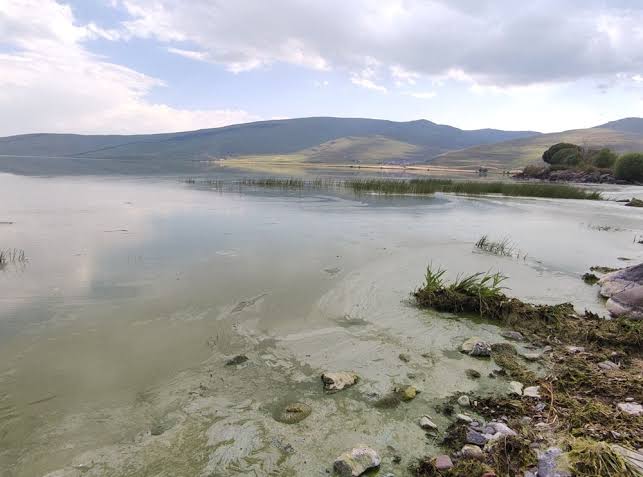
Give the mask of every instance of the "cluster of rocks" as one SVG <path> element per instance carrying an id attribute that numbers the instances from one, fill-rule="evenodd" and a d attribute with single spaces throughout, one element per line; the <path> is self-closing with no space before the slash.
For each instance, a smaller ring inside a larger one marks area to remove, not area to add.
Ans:
<path id="1" fill-rule="evenodd" d="M 513 176 L 518 179 L 536 179 L 554 182 L 594 183 L 615 184 L 628 184 L 628 182 L 616 179 L 612 173 L 607 171 L 586 171 L 569 169 L 559 170 L 553 170 L 544 166 L 542 169 L 536 169 L 528 168 Z"/>

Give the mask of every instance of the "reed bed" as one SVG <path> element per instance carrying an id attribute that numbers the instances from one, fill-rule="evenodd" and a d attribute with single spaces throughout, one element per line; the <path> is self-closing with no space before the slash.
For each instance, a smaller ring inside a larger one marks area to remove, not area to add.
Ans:
<path id="1" fill-rule="evenodd" d="M 21 249 L 13 248 L 11 249 L 0 249 L 0 269 L 3 268 L 9 264 L 23 264 L 27 262 L 25 251 Z"/>
<path id="2" fill-rule="evenodd" d="M 205 180 L 198 182 L 221 190 L 248 187 L 252 187 L 287 190 L 347 189 L 358 195 L 367 193 L 387 195 L 428 195 L 436 193 L 449 193 L 461 195 L 496 195 L 520 197 L 535 197 L 569 199 L 602 200 L 601 193 L 565 184 L 516 183 L 506 182 L 459 181 L 445 179 L 337 179 L 323 178 L 308 180 L 297 178 L 271 178 L 245 178 L 235 181 Z M 193 184 L 197 182 L 193 179 L 187 179 L 186 183 Z"/>

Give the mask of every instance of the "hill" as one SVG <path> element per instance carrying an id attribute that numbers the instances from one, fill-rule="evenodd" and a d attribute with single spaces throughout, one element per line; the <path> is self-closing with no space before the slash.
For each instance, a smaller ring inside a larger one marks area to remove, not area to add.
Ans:
<path id="1" fill-rule="evenodd" d="M 531 163 L 540 163 L 543 152 L 552 145 L 561 142 L 568 142 L 588 147 L 597 148 L 607 147 L 618 153 L 633 151 L 643 151 L 643 118 L 627 118 L 606 123 L 592 128 L 572 130 L 556 133 L 552 133 L 491 144 L 476 146 L 455 151 L 450 151 L 439 155 L 429 162 L 433 164 L 451 167 L 477 167 L 481 165 L 492 168 L 507 169 L 520 168 Z"/>
<path id="2" fill-rule="evenodd" d="M 144 169 L 146 164 L 156 171 L 182 169 L 181 163 L 223 158 L 260 157 L 265 160 L 278 155 L 290 161 L 319 162 L 370 162 L 423 161 L 447 151 L 538 135 L 532 131 L 507 131 L 488 129 L 468 131 L 423 120 L 404 122 L 368 119 L 317 117 L 311 118 L 265 121 L 217 128 L 165 134 L 137 135 L 30 134 L 0 138 L 0 164 L 0 168 L 14 168 L 30 162 L 38 163 L 38 168 L 79 166 L 90 169 L 95 165 L 112 169 L 120 164 Z M 113 160 L 109 164 L 103 160 Z"/>

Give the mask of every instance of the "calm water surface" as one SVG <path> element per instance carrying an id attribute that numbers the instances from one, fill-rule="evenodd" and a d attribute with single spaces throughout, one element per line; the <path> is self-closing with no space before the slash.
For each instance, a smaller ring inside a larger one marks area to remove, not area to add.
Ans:
<path id="1" fill-rule="evenodd" d="M 487 392 L 507 385 L 487 377 L 494 364 L 462 356 L 455 350 L 472 334 L 500 341 L 495 325 L 469 319 L 451 319 L 410 306 L 408 293 L 421 284 L 427 263 L 444 266 L 451 275 L 491 270 L 508 274 L 509 293 L 534 302 L 571 301 L 577 308 L 605 312 L 595 288 L 585 285 L 579 277 L 592 265 L 624 266 L 623 258 L 641 260 L 643 248 L 634 238 L 643 234 L 643 212 L 617 203 L 461 197 L 383 198 L 318 193 L 218 192 L 184 184 L 172 179 L 36 178 L 0 175 L 0 248 L 24 248 L 29 261 L 0 270 L 0 477 L 326 475 L 337 454 L 362 442 L 377 448 L 383 457 L 382 471 L 403 475 L 410 458 L 435 451 L 435 441 L 426 438 L 416 421 L 428 412 L 444 430 L 449 422 L 434 411 L 434 405 L 455 392 Z M 497 257 L 475 252 L 472 244 L 484 233 L 493 238 L 509 237 L 526 258 Z M 330 396 L 322 393 L 319 376 L 324 370 L 351 370 L 362 377 L 358 386 Z M 413 384 L 423 392 L 415 400 L 391 410 L 375 409 L 371 402 L 398 384 Z M 305 421 L 287 426 L 272 419 L 276 409 L 291 399 L 309 404 L 314 411 Z M 226 360 L 242 352 L 250 359 L 241 366 L 225 366 Z M 479 369 L 484 378 L 473 382 L 464 376 L 467 368 Z M 397 358 L 402 351 L 412 358 L 407 364 Z M 393 455 L 402 455 L 402 465 L 392 464 Z M 615 189 L 614 194 L 631 195 L 632 190 Z"/>

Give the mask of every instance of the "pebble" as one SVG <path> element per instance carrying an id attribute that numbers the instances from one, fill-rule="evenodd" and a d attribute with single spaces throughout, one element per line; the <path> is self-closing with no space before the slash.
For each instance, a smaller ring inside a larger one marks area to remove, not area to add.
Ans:
<path id="1" fill-rule="evenodd" d="M 524 338 L 522 334 L 520 332 L 508 330 L 506 330 L 501 333 L 501 336 L 506 337 L 504 338 L 510 339 L 516 341 L 522 341 Z"/>
<path id="2" fill-rule="evenodd" d="M 400 397 L 403 401 L 409 401 L 415 398 L 417 394 L 417 389 L 413 386 L 408 385 L 410 386 L 399 387 L 395 389 L 395 391 Z"/>
<path id="3" fill-rule="evenodd" d="M 640 404 L 632 402 L 624 402 L 622 403 L 618 403 L 617 406 L 618 409 L 623 412 L 630 415 L 637 416 L 643 414 L 643 406 Z"/>
<path id="4" fill-rule="evenodd" d="M 494 430 L 496 434 L 498 433 L 504 436 L 516 436 L 517 434 L 515 431 L 510 428 L 505 424 L 500 422 L 493 422 L 489 424 Z"/>
<path id="5" fill-rule="evenodd" d="M 474 420 L 470 417 L 464 414 L 457 414 L 456 417 L 457 420 L 463 422 L 468 423 L 472 423 L 473 421 Z"/>
<path id="6" fill-rule="evenodd" d="M 351 386 L 355 384 L 359 379 L 357 375 L 353 373 L 345 372 L 337 372 L 333 373 L 325 373 L 321 375 L 321 379 L 323 383 L 325 390 L 332 392 L 335 392 Z"/>
<path id="7" fill-rule="evenodd" d="M 419 420 L 419 425 L 422 429 L 429 430 L 437 430 L 438 428 L 436 424 L 432 421 L 430 417 L 425 415 L 426 416 L 422 416 Z"/>
<path id="8" fill-rule="evenodd" d="M 409 363 L 410 359 L 409 355 L 404 353 L 400 353 L 398 357 L 401 361 Z"/>
<path id="9" fill-rule="evenodd" d="M 244 362 L 248 361 L 248 357 L 244 355 L 237 355 L 231 359 L 226 362 L 226 366 L 232 366 L 244 363 Z"/>
<path id="10" fill-rule="evenodd" d="M 552 447 L 543 453 L 538 457 L 538 464 L 537 477 L 566 477 L 572 475 L 565 469 L 563 459 L 561 456 L 563 454 L 562 450 L 556 447 Z"/>
<path id="11" fill-rule="evenodd" d="M 514 395 L 518 395 L 518 396 L 522 395 L 523 389 L 523 384 L 517 381 L 511 381 L 509 384 L 509 393 Z"/>
<path id="12" fill-rule="evenodd" d="M 457 401 L 459 405 L 465 407 L 469 407 L 470 405 L 470 398 L 466 395 L 461 395 L 458 399 Z"/>
<path id="13" fill-rule="evenodd" d="M 482 460 L 484 456 L 482 449 L 476 445 L 466 444 L 461 448 L 461 453 L 464 458 Z"/>
<path id="14" fill-rule="evenodd" d="M 436 459 L 434 464 L 437 470 L 447 470 L 453 467 L 453 463 L 448 455 L 441 455 L 436 458 Z"/>
<path id="15" fill-rule="evenodd" d="M 477 431 L 471 429 L 467 431 L 466 436 L 466 441 L 471 444 L 475 444 L 481 446 L 485 445 L 488 440 L 488 438 L 481 433 Z"/>
<path id="16" fill-rule="evenodd" d="M 476 370 L 472 369 L 467 369 L 465 372 L 467 376 L 468 377 L 472 379 L 477 379 L 481 377 L 481 373 Z"/>
<path id="17" fill-rule="evenodd" d="M 581 353 L 585 352 L 585 348 L 580 346 L 567 346 L 566 348 L 568 352 L 568 353 L 573 354 Z"/>
<path id="18" fill-rule="evenodd" d="M 536 398 L 540 398 L 541 397 L 539 393 L 539 386 L 529 386 L 531 387 L 526 387 L 523 391 L 523 396 L 528 397 Z"/>
<path id="19" fill-rule="evenodd" d="M 614 370 L 619 369 L 619 365 L 609 360 L 607 360 L 599 363 L 598 364 L 599 368 L 603 369 L 604 370 Z"/>
<path id="20" fill-rule="evenodd" d="M 491 357 L 491 346 L 487 343 L 483 341 L 478 341 L 474 346 L 469 355 L 475 357 Z"/>
<path id="21" fill-rule="evenodd" d="M 364 446 L 360 446 L 344 453 L 337 458 L 334 463 L 334 471 L 341 477 L 357 477 L 361 475 L 369 469 L 379 467 L 381 459 L 377 452 L 371 448 Z"/>

